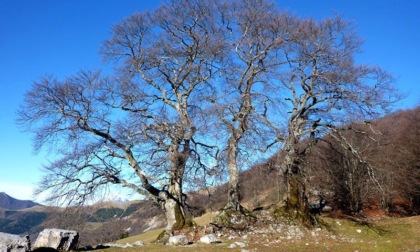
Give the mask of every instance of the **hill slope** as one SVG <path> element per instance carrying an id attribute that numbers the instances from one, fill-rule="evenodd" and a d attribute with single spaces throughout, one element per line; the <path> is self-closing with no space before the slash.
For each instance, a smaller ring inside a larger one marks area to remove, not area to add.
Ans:
<path id="1" fill-rule="evenodd" d="M 41 205 L 37 203 L 29 200 L 19 200 L 12 197 L 3 192 L 0 192 L 0 208 L 2 208 L 12 210 L 16 210 L 34 207 L 34 206 L 38 206 Z"/>

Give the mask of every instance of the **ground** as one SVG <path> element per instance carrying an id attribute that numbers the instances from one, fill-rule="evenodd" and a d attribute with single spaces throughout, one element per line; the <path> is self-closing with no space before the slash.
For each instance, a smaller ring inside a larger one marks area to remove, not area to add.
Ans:
<path id="1" fill-rule="evenodd" d="M 297 226 L 284 225 L 278 222 L 274 222 L 270 219 L 268 211 L 258 213 L 259 220 L 254 227 L 247 231 L 230 231 L 216 230 L 216 234 L 222 243 L 206 245 L 197 242 L 186 246 L 173 246 L 154 244 L 150 243 L 160 231 L 153 231 L 137 236 L 118 241 L 118 243 L 131 243 L 141 239 L 146 245 L 142 247 L 120 249 L 114 248 L 105 249 L 109 252 L 154 251 L 243 251 L 341 251 L 362 252 L 369 251 L 420 251 L 420 216 L 399 218 L 393 217 L 384 217 L 378 220 L 362 221 L 357 221 L 353 218 L 333 218 L 323 216 L 319 218 L 319 228 L 309 229 Z M 214 215 L 208 214 L 196 220 L 199 225 L 207 223 Z M 239 245 L 246 245 L 242 249 Z"/>

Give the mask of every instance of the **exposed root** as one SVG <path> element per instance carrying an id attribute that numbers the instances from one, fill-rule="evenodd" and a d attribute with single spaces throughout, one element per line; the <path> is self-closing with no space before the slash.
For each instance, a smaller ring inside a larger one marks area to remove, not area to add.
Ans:
<path id="1" fill-rule="evenodd" d="M 239 211 L 231 207 L 226 207 L 221 210 L 214 219 L 212 225 L 218 227 L 231 229 L 236 230 L 245 230 L 251 225 L 255 223 L 256 219 L 252 212 L 242 206 L 241 205 Z"/>

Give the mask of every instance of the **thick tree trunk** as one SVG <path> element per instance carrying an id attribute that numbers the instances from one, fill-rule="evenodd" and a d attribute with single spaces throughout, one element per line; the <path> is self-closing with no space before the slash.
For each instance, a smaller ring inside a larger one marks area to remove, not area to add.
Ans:
<path id="1" fill-rule="evenodd" d="M 167 191 L 162 191 L 159 196 L 162 201 L 163 199 L 163 205 L 165 212 L 167 221 L 166 232 L 169 234 L 171 234 L 176 230 L 182 229 L 186 223 L 186 218 L 185 213 L 183 207 L 183 197 L 182 186 L 184 173 L 187 160 L 190 154 L 189 146 L 187 142 L 183 146 L 183 150 L 179 152 L 180 144 L 175 140 L 170 147 L 170 177 L 169 186 Z"/>
<path id="2" fill-rule="evenodd" d="M 242 210 L 241 209 L 239 199 L 239 176 L 237 164 L 237 143 L 233 137 L 232 136 L 228 143 L 227 163 L 228 167 L 229 178 L 228 189 L 228 200 L 226 208 L 232 209 L 238 211 Z"/>
<path id="3" fill-rule="evenodd" d="M 251 215 L 249 211 L 245 208 L 240 205 L 239 188 L 239 174 L 237 164 L 237 154 L 238 138 L 234 136 L 231 136 L 228 142 L 227 159 L 228 171 L 229 175 L 228 192 L 228 200 L 227 204 L 221 212 L 214 218 L 213 223 L 216 223 L 217 225 L 236 230 L 244 230 L 248 228 L 250 224 L 255 222 L 255 217 Z"/>
<path id="4" fill-rule="evenodd" d="M 301 163 L 301 159 L 298 147 L 299 142 L 294 136 L 299 134 L 298 130 L 291 132 L 285 146 L 286 155 L 284 161 L 284 177 L 286 189 L 286 194 L 284 200 L 286 215 L 292 220 L 298 223 L 306 225 L 312 225 L 312 220 L 311 216 L 309 212 L 307 195 L 306 194 L 305 175 L 303 170 L 302 172 L 303 167 Z"/>
<path id="5" fill-rule="evenodd" d="M 304 181 L 304 177 L 300 170 L 298 162 L 296 159 L 287 155 L 286 158 L 286 169 L 284 178 L 285 178 L 286 191 L 285 204 L 287 213 L 289 217 L 295 220 L 299 223 L 304 224 L 310 224 L 311 217 L 309 212 L 307 198 L 306 193 L 306 189 Z"/>
<path id="6" fill-rule="evenodd" d="M 181 229 L 185 226 L 185 217 L 183 209 L 181 203 L 170 194 L 164 191 L 162 191 L 159 196 L 163 201 L 163 206 L 165 213 L 167 224 L 165 230 L 167 234 L 172 235 L 173 231 Z"/>

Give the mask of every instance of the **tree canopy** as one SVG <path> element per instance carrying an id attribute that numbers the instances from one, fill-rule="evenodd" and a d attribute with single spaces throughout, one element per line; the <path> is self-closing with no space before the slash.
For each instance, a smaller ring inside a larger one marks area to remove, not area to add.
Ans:
<path id="1" fill-rule="evenodd" d="M 114 26 L 110 38 L 104 42 L 101 52 L 106 60 L 115 63 L 115 73 L 105 77 L 98 72 L 84 70 L 63 80 L 48 76 L 35 81 L 19 111 L 19 123 L 35 134 L 35 150 L 47 146 L 57 153 L 57 159 L 45 167 L 45 176 L 38 191 L 51 191 L 51 198 L 80 203 L 106 184 L 117 184 L 158 200 L 165 209 L 168 225 L 167 234 L 186 225 L 184 185 L 195 183 L 203 186 L 226 165 L 230 174 L 228 205 L 240 211 L 237 176 L 242 157 L 250 157 L 275 146 L 285 152 L 282 168 L 287 188 L 285 207 L 296 218 L 309 215 L 305 184 L 305 168 L 301 160 L 320 137 L 341 127 L 351 120 L 364 121 L 383 115 L 398 98 L 393 77 L 381 68 L 357 64 L 354 57 L 360 50 L 361 42 L 350 23 L 337 16 L 323 20 L 304 19 L 279 11 L 272 3 L 262 0 L 233 1 L 171 0 L 152 11 L 133 14 Z"/>

